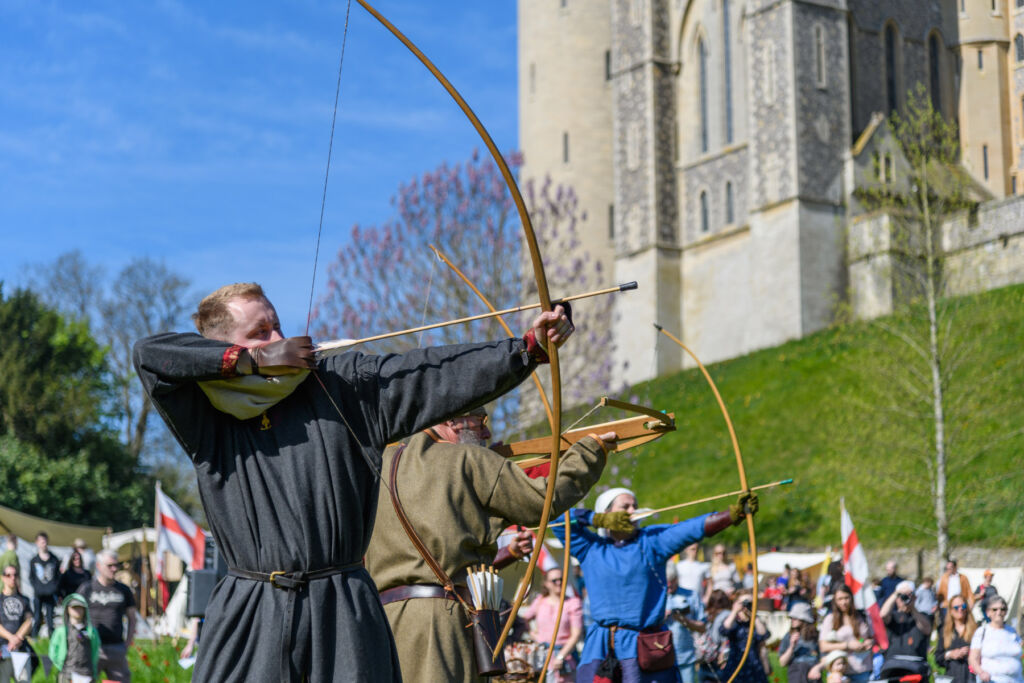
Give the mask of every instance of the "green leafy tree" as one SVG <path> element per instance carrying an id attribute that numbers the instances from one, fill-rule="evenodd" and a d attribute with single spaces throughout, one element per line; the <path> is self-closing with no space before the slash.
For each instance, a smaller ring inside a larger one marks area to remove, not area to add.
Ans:
<path id="1" fill-rule="evenodd" d="M 146 257 L 133 258 L 110 279 L 101 267 L 89 263 L 80 251 L 74 250 L 59 255 L 53 262 L 30 267 L 26 278 L 45 303 L 71 319 L 82 322 L 107 351 L 107 378 L 113 390 L 109 423 L 114 426 L 135 462 L 146 471 L 161 480 L 165 491 L 196 518 L 203 517 L 191 464 L 160 419 L 155 419 L 151 401 L 144 393 L 135 373 L 131 357 L 133 344 L 140 338 L 189 326 L 186 317 L 190 282 L 162 263 Z"/>
<path id="2" fill-rule="evenodd" d="M 131 454 L 118 440 L 109 425 L 113 402 L 105 351 L 89 333 L 86 323 L 70 320 L 42 304 L 33 292 L 18 290 L 8 298 L 0 288 L 0 365 L 5 370 L 0 376 L 0 489 L 5 503 L 28 513 L 61 520 L 103 525 L 129 525 L 143 519 L 153 497 L 148 484 L 142 482 Z"/>

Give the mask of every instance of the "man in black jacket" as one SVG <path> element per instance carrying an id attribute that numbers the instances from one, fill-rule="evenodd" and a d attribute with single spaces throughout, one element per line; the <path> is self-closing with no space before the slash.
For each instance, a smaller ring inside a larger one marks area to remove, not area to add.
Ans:
<path id="1" fill-rule="evenodd" d="M 41 615 L 44 611 L 48 635 L 52 634 L 54 626 L 53 615 L 57 600 L 56 594 L 60 575 L 60 558 L 49 552 L 48 543 L 48 536 L 46 532 L 41 531 L 36 535 L 37 555 L 30 560 L 30 582 L 34 592 L 33 603 L 33 614 L 32 637 L 37 637 L 41 626 Z"/>
<path id="2" fill-rule="evenodd" d="M 931 670 L 927 658 L 932 628 L 931 618 L 917 610 L 915 606 L 916 596 L 913 582 L 905 580 L 896 585 L 895 590 L 881 607 L 880 614 L 885 625 L 889 643 L 885 656 L 880 678 L 894 678 L 909 674 L 921 674 L 926 681 Z"/>

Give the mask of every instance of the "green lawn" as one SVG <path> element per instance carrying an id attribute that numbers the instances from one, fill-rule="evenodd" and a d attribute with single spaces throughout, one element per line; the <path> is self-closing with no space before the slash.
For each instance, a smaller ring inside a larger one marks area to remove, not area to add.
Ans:
<path id="1" fill-rule="evenodd" d="M 886 396 L 898 388 L 902 363 L 877 324 L 857 323 L 837 326 L 805 338 L 709 367 L 732 414 L 751 485 L 792 477 L 796 485 L 762 492 L 758 524 L 759 544 L 816 547 L 839 544 L 839 499 L 843 495 L 861 537 L 875 546 L 934 547 L 934 525 L 926 465 L 915 457 L 929 448 L 928 407 L 906 406 L 923 414 L 903 415 L 881 409 Z M 1024 427 L 1024 407 L 1020 398 L 1024 377 L 1020 340 L 1024 339 L 1024 286 L 1015 286 L 960 300 L 956 331 L 966 349 L 947 388 L 950 448 L 951 543 L 998 547 L 1015 545 L 1024 532 L 1024 437 L 1016 433 Z M 658 507 L 739 489 L 737 469 L 725 426 L 714 397 L 695 368 L 633 387 L 630 399 L 676 414 L 678 431 L 627 456 L 614 456 L 600 485 L 620 483 L 624 477 L 638 493 L 641 506 Z M 710 504 L 663 515 L 663 523 L 716 508 Z M 727 532 L 726 541 L 738 545 L 746 536 L 740 529 Z M 614 419 L 610 411 L 599 418 Z"/>
<path id="2" fill-rule="evenodd" d="M 184 646 L 186 640 L 180 639 L 176 642 L 168 638 L 153 641 L 136 641 L 129 652 L 129 661 L 133 683 L 187 683 L 191 681 L 192 669 L 185 670 L 178 663 L 180 648 Z M 33 674 L 33 682 L 50 680 L 54 682 L 58 676 L 52 670 L 49 678 L 44 676 L 41 666 Z M 46 653 L 48 649 L 48 639 L 39 639 L 35 644 L 36 652 Z"/>

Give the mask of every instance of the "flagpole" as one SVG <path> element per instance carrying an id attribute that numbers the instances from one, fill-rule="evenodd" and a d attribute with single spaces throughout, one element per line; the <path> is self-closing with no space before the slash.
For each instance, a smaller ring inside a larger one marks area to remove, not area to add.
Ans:
<path id="1" fill-rule="evenodd" d="M 140 599 L 141 615 L 146 619 L 150 603 L 149 594 L 152 583 L 152 573 L 149 561 L 148 545 L 146 535 L 146 528 L 143 524 L 142 533 L 141 551 L 143 556 L 140 568 L 140 574 L 141 592 Z"/>
<path id="2" fill-rule="evenodd" d="M 154 527 L 156 534 L 156 540 L 153 554 L 157 554 L 157 560 L 159 564 L 162 578 L 163 574 L 163 558 L 159 556 L 161 525 L 161 519 L 159 511 L 159 503 L 162 492 L 161 482 L 158 479 L 155 484 L 156 490 L 156 495 L 154 501 Z M 162 584 L 158 581 L 155 585 L 155 593 L 156 597 L 155 604 L 155 611 L 158 616 L 162 609 Z M 143 529 L 143 534 L 145 537 L 145 529 Z"/>

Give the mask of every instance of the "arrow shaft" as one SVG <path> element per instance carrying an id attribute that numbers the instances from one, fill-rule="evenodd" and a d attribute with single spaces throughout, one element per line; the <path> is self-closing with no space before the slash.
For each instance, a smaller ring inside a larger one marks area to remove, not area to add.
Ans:
<path id="1" fill-rule="evenodd" d="M 472 322 L 534 309 L 541 308 L 541 303 L 533 303 L 437 323 L 430 324 L 353 340 L 347 339 L 323 342 L 316 345 L 316 353 L 318 358 L 332 355 L 352 346 L 454 325 Z M 608 294 L 635 288 L 630 286 L 636 283 L 627 283 L 618 286 L 577 294 L 552 302 L 553 306 L 566 302 Z"/>
<path id="2" fill-rule="evenodd" d="M 734 491 L 716 495 L 682 503 L 676 504 L 653 510 L 643 512 L 641 517 L 635 517 L 633 521 L 655 514 L 681 508 L 730 497 L 737 496 L 746 492 L 741 489 Z M 785 479 L 774 482 L 756 486 L 750 488 L 750 491 L 762 490 L 792 483 L 793 479 Z"/>

